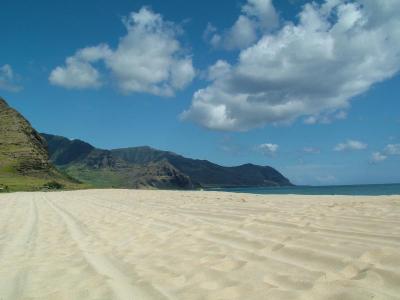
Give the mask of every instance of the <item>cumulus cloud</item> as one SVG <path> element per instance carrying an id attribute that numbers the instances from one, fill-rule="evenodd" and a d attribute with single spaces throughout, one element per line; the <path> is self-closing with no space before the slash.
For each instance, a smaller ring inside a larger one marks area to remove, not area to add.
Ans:
<path id="1" fill-rule="evenodd" d="M 265 155 L 271 156 L 275 154 L 278 150 L 279 146 L 276 144 L 269 143 L 265 143 L 260 145 L 256 148 L 260 151 Z"/>
<path id="2" fill-rule="evenodd" d="M 126 92 L 146 92 L 159 95 L 172 95 L 174 91 L 184 88 L 193 78 L 195 74 L 191 58 L 184 55 L 177 37 L 179 30 L 174 24 L 164 21 L 160 15 L 156 14 L 143 7 L 138 13 L 132 13 L 129 18 L 125 22 L 128 32 L 126 36 L 122 38 L 116 50 L 111 57 L 107 60 L 107 64 L 117 78 L 120 88 Z"/>
<path id="3" fill-rule="evenodd" d="M 383 161 L 387 159 L 387 156 L 385 155 L 380 152 L 373 152 L 371 156 L 371 162 L 374 163 L 378 163 Z"/>
<path id="4" fill-rule="evenodd" d="M 400 1 L 390 0 L 375 1 L 371 0 L 346 1 L 342 0 L 327 0 L 321 4 L 314 2 L 307 4 L 302 8 L 297 23 L 286 22 L 276 31 L 264 33 L 257 42 L 240 51 L 237 63 L 224 65 L 224 70 L 206 87 L 199 90 L 193 95 L 191 107 L 182 114 L 182 118 L 196 122 L 207 128 L 220 130 L 243 131 L 270 123 L 276 124 L 292 122 L 298 118 L 309 118 L 307 123 L 319 123 L 321 119 L 341 119 L 346 117 L 345 111 L 349 108 L 351 99 L 365 92 L 374 84 L 385 80 L 395 75 L 400 70 Z"/>
<path id="5" fill-rule="evenodd" d="M 144 7 L 137 12 L 133 12 L 123 21 L 128 33 L 120 39 L 118 46 L 114 49 L 105 44 L 81 49 L 74 56 L 67 58 L 65 66 L 59 66 L 52 71 L 49 78 L 51 83 L 68 88 L 96 88 L 102 85 L 100 71 L 92 64 L 101 60 L 116 82 L 119 89 L 124 93 L 143 92 L 165 96 L 172 96 L 176 90 L 180 90 L 187 86 L 193 79 L 195 75 L 191 57 L 185 53 L 178 39 L 181 30 L 171 22 L 165 21 L 160 14 L 155 13 L 148 8 Z"/>
<path id="6" fill-rule="evenodd" d="M 56 67 L 51 73 L 48 80 L 54 85 L 72 89 L 98 88 L 102 85 L 100 72 L 91 64 L 93 63 L 111 56 L 112 52 L 107 45 L 102 44 L 98 46 L 85 48 L 77 51 L 75 55 L 67 58 L 65 66 L 61 67 Z"/>
<path id="7" fill-rule="evenodd" d="M 229 63 L 223 60 L 218 60 L 214 65 L 210 66 L 208 70 L 208 74 L 207 79 L 211 81 L 213 81 L 227 74 L 231 71 L 231 67 Z"/>
<path id="8" fill-rule="evenodd" d="M 236 49 L 242 49 L 251 45 L 256 41 L 260 33 L 274 29 L 278 22 L 278 15 L 272 3 L 272 0 L 248 0 L 242 7 L 242 13 L 235 22 L 232 27 L 222 33 L 218 33 L 217 29 L 212 24 L 208 24 L 205 33 L 205 38 L 208 39 L 211 45 L 217 48 L 224 48 L 229 50 Z"/>
<path id="9" fill-rule="evenodd" d="M 338 151 L 353 150 L 363 150 L 367 148 L 367 144 L 364 143 L 356 140 L 347 140 L 347 141 L 343 143 L 339 143 L 334 149 L 334 151 Z"/>
<path id="10" fill-rule="evenodd" d="M 23 88 L 15 83 L 16 77 L 11 66 L 8 64 L 6 64 L 0 67 L 0 89 L 7 90 L 7 91 L 16 92 L 22 89 Z"/>
<path id="11" fill-rule="evenodd" d="M 250 17 L 254 17 L 259 24 L 262 29 L 267 30 L 273 29 L 277 25 L 279 20 L 278 15 L 273 5 L 272 0 L 247 0 L 247 2 L 242 8 L 242 12 L 246 15 Z"/>

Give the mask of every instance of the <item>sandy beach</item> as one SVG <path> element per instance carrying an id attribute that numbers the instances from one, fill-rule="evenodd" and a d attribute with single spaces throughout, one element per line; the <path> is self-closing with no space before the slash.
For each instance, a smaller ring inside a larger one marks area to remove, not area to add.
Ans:
<path id="1" fill-rule="evenodd" d="M 140 191 L 135 190 L 92 190 L 86 191 L 44 193 L 17 193 L 0 195 L 0 299 L 263 299 L 400 299 L 400 196 L 369 197 L 321 196 L 268 196 L 214 192 Z"/>

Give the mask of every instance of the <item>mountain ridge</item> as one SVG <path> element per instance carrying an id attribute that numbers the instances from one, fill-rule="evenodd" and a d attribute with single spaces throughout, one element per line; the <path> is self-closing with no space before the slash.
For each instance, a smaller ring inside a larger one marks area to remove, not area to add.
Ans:
<path id="1" fill-rule="evenodd" d="M 237 166 L 228 167 L 219 165 L 206 160 L 187 158 L 174 152 L 155 149 L 149 146 L 128 147 L 108 150 L 96 148 L 87 142 L 77 139 L 73 140 L 60 136 L 42 133 L 49 146 L 49 154 L 53 163 L 80 180 L 90 182 L 93 177 L 100 176 L 110 177 L 110 182 L 117 183 L 117 187 L 140 187 L 169 188 L 191 189 L 195 188 L 261 186 L 288 186 L 292 185 L 289 180 L 271 166 L 260 166 L 248 163 Z M 156 176 L 163 177 L 162 181 L 157 181 Z M 120 180 L 112 180 L 116 177 Z M 178 183 L 177 187 L 173 182 Z M 147 177 L 147 181 L 142 179 Z"/>
<path id="2" fill-rule="evenodd" d="M 16 110 L 10 107 L 4 99 L 0 97 L 0 191 L 10 186 L 12 190 L 36 190 L 44 188 L 50 183 L 56 183 L 56 186 L 70 188 L 96 187 L 103 188 L 139 188 L 162 189 L 197 189 L 201 188 L 273 186 L 287 186 L 292 185 L 289 180 L 271 166 L 258 166 L 250 163 L 230 167 L 222 166 L 206 160 L 187 158 L 179 154 L 169 151 L 158 150 L 149 146 L 130 147 L 107 150 L 98 148 L 80 139 L 71 140 L 64 137 L 45 133 L 39 134 L 25 118 Z"/>

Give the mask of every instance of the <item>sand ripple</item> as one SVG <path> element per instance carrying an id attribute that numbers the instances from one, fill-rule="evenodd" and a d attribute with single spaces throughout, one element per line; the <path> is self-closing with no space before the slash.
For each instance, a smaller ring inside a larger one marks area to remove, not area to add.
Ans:
<path id="1" fill-rule="evenodd" d="M 246 299 L 400 299 L 400 197 L 266 196 L 210 192 L 139 191 L 120 190 L 93 190 L 86 191 L 51 193 L 14 193 L 0 196 L 0 299 Z"/>

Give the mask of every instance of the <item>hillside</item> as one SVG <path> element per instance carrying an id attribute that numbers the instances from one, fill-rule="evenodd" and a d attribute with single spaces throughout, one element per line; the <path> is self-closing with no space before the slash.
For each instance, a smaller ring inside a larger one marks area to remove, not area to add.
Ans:
<path id="1" fill-rule="evenodd" d="M 146 146 L 109 150 L 98 149 L 81 140 L 70 140 L 64 137 L 42 134 L 47 141 L 51 161 L 72 176 L 85 182 L 104 187 L 135 187 L 172 188 L 190 189 L 200 187 L 226 187 L 249 186 L 285 186 L 292 185 L 289 180 L 272 167 L 247 164 L 234 167 L 224 167 L 205 160 L 199 160 L 187 158 L 172 152 L 158 150 Z"/>
<path id="2" fill-rule="evenodd" d="M 47 183 L 55 180 L 66 186 L 75 185 L 77 182 L 57 170 L 49 160 L 46 143 L 46 141 L 31 125 L 22 115 L 8 105 L 4 99 L 0 98 L 0 186 L 3 190 L 6 186 L 11 190 L 29 190 L 40 189 Z"/>

